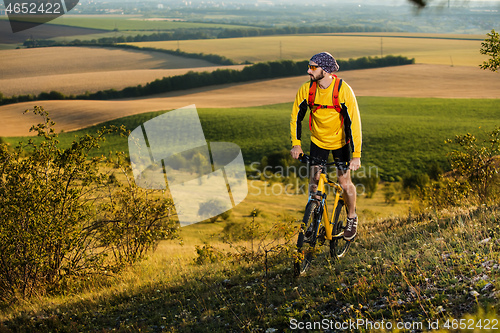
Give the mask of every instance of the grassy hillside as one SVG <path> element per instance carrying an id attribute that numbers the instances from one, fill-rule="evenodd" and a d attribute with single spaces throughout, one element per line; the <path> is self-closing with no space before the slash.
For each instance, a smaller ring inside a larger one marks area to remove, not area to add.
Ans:
<path id="1" fill-rule="evenodd" d="M 445 145 L 444 141 L 457 135 L 470 132 L 479 137 L 496 127 L 500 118 L 500 100 L 444 99 L 393 98 L 377 97 L 359 97 L 358 101 L 362 116 L 363 138 L 363 165 L 368 166 L 377 166 L 381 177 L 387 180 L 393 180 L 402 176 L 407 172 L 424 172 L 435 162 L 446 169 L 446 154 L 452 147 Z M 219 109 L 202 109 L 198 110 L 207 141 L 233 142 L 241 146 L 246 165 L 261 161 L 263 157 L 289 148 L 289 120 L 291 109 L 291 103 L 258 107 Z M 156 112 L 132 116 L 112 121 L 105 124 L 124 125 L 131 131 L 144 122 L 162 113 Z M 128 151 L 126 138 L 109 137 L 102 149 L 102 154 L 111 151 Z M 75 136 L 95 131 L 96 127 L 71 133 L 63 133 L 60 138 L 62 142 L 69 144 Z M 307 115 L 303 127 L 305 150 L 309 147 Z M 20 138 L 7 138 L 8 142 L 15 144 Z"/>
<path id="2" fill-rule="evenodd" d="M 323 51 L 328 51 L 340 59 L 358 58 L 367 56 L 400 55 L 416 59 L 416 63 L 441 64 L 460 66 L 477 66 L 487 59 L 480 54 L 481 40 L 479 35 L 476 40 L 457 39 L 455 35 L 434 35 L 430 34 L 425 37 L 423 35 L 403 34 L 395 36 L 389 33 L 384 37 L 381 33 L 372 35 L 355 35 L 351 34 L 339 35 L 298 35 L 276 36 L 187 41 L 143 42 L 130 44 L 138 46 L 169 49 L 174 50 L 178 48 L 186 52 L 199 52 L 222 55 L 236 62 L 248 61 L 252 62 L 269 61 L 283 59 L 301 60 L 310 58 L 312 54 Z"/>
<path id="3" fill-rule="evenodd" d="M 118 278 L 99 283 L 95 281 L 88 284 L 92 290 L 86 293 L 68 291 L 62 297 L 41 297 L 0 315 L 0 332 L 32 332 L 105 331 L 116 330 L 120 332 L 290 332 L 299 327 L 312 328 L 314 324 L 317 331 L 340 331 L 339 325 L 350 320 L 357 326 L 350 331 L 369 332 L 370 325 L 406 325 L 417 333 L 432 328 L 434 332 L 447 332 L 462 319 L 467 325 L 487 327 L 498 325 L 499 253 L 499 208 L 429 215 L 419 218 L 398 218 L 362 224 L 360 235 L 345 259 L 335 263 L 320 254 L 308 274 L 297 279 L 292 278 L 289 253 L 270 257 L 266 272 L 264 257 L 257 257 L 248 261 L 237 255 L 221 257 L 213 263 L 195 264 L 195 257 L 173 244 L 162 243 L 157 252 L 146 261 L 130 269 Z M 494 332 L 490 328 L 480 332 Z"/>
<path id="4" fill-rule="evenodd" d="M 0 307 L 0 332 L 64 332 L 83 331 L 160 332 L 289 332 L 301 325 L 316 325 L 317 331 L 328 329 L 340 331 L 337 326 L 354 319 L 359 332 L 370 332 L 367 322 L 409 325 L 418 332 L 437 324 L 443 333 L 463 319 L 469 324 L 493 325 L 492 320 L 498 320 L 500 232 L 498 207 L 461 208 L 438 212 L 426 211 L 418 216 L 407 213 L 408 202 L 392 206 L 384 203 L 381 191 L 372 199 L 360 198 L 358 207 L 361 219 L 358 237 L 344 260 L 334 262 L 320 253 L 308 274 L 294 280 L 291 270 L 291 253 L 296 235 L 277 241 L 274 237 L 297 227 L 305 200 L 304 195 L 268 194 L 274 187 L 257 182 L 251 184 L 248 198 L 235 209 L 228 222 L 194 224 L 182 229 L 183 245 L 176 241 L 163 241 L 148 259 L 115 276 L 91 277 L 79 285 L 68 286 L 54 295 L 44 295 L 13 305 Z M 365 159 L 376 156 L 388 166 L 390 173 L 402 160 L 415 165 L 417 156 L 424 160 L 432 154 L 443 155 L 439 148 L 445 138 L 467 131 L 487 130 L 498 123 L 498 100 L 460 100 L 393 98 L 359 98 L 365 133 Z M 290 103 L 256 108 L 200 109 L 199 113 L 208 141 L 230 141 L 239 144 L 248 163 L 248 156 L 258 158 L 287 142 Z M 120 119 L 112 123 L 123 124 L 132 129 L 160 113 L 151 113 Z M 124 139 L 110 138 L 103 150 L 126 150 Z M 246 242 L 222 243 L 220 236 L 230 236 L 226 229 L 247 238 Z M 64 133 L 60 138 L 68 143 L 75 133 Z M 249 213 L 254 209 L 261 211 L 254 221 Z M 82 135 L 95 129 L 77 132 Z M 396 217 L 386 218 L 397 211 Z"/>

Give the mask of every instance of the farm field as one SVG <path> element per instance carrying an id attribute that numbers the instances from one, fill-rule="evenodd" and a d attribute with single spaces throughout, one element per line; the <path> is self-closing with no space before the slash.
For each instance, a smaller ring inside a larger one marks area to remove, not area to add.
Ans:
<path id="1" fill-rule="evenodd" d="M 180 20 L 164 18 L 145 18 L 140 15 L 117 15 L 110 17 L 107 15 L 64 15 L 53 20 L 50 24 L 84 28 L 88 28 L 112 31 L 111 30 L 126 31 L 136 31 L 138 34 L 141 30 L 143 35 L 147 29 L 156 32 L 164 30 L 203 28 L 207 29 L 214 28 L 225 28 L 229 29 L 248 28 L 248 26 L 243 26 L 231 24 L 209 23 L 187 22 Z"/>
<path id="2" fill-rule="evenodd" d="M 486 36 L 475 36 L 475 40 L 465 39 L 457 39 L 456 35 L 408 34 L 388 34 L 384 36 L 380 34 L 369 35 L 341 34 L 332 35 L 323 34 L 321 35 L 290 35 L 223 39 L 190 41 L 171 41 L 131 43 L 131 45 L 175 50 L 179 47 L 182 51 L 189 52 L 215 53 L 224 56 L 237 62 L 254 62 L 284 59 L 301 60 L 308 59 L 313 54 L 323 51 L 329 51 L 335 57 L 339 59 L 357 58 L 366 56 L 399 55 L 415 59 L 417 63 L 438 64 L 460 66 L 479 66 L 486 58 L 479 53 L 481 42 Z"/>
<path id="3" fill-rule="evenodd" d="M 244 66 L 218 66 L 204 60 L 187 58 L 156 52 L 145 52 L 112 48 L 90 47 L 52 47 L 44 48 L 6 50 L 0 51 L 3 61 L 3 65 L 0 69 L 0 91 L 5 96 L 32 94 L 38 94 L 42 92 L 58 91 L 64 94 L 82 94 L 87 91 L 92 92 L 108 89 L 120 89 L 150 82 L 161 77 L 185 74 L 189 71 L 210 71 L 220 68 L 231 68 L 240 69 Z"/>
<path id="4" fill-rule="evenodd" d="M 271 104 L 292 102 L 300 84 L 308 80 L 307 76 L 269 80 L 239 84 L 230 84 L 169 93 L 163 95 L 131 100 L 101 101 L 78 100 L 46 101 L 36 103 L 44 106 L 56 123 L 56 130 L 70 131 L 87 127 L 117 118 L 151 111 L 170 110 L 194 104 L 199 108 L 223 108 L 261 106 Z M 411 97 L 424 98 L 500 98 L 500 81 L 497 74 L 472 67 L 457 67 L 418 64 L 404 66 L 348 71 L 339 73 L 353 88 L 357 96 Z M 30 135 L 29 128 L 38 119 L 30 115 L 22 115 L 25 109 L 33 108 L 34 102 L 0 106 L 0 122 L 4 125 L 0 130 L 1 137 Z M 456 84 L 463 81 L 465 77 L 474 85 Z"/>
<path id="5" fill-rule="evenodd" d="M 182 74 L 192 69 L 196 71 L 202 71 L 220 68 L 204 60 L 181 58 L 157 52 L 91 47 L 57 47 L 51 48 L 8 50 L 0 50 L 4 63 L 0 71 L 0 92 L 7 96 L 29 94 L 37 94 L 41 92 L 57 91 L 67 94 L 78 94 L 106 89 L 119 89 L 146 83 L 165 76 Z M 219 54 L 240 62 L 247 60 L 256 61 L 278 60 L 281 46 L 281 58 L 299 60 L 308 59 L 314 51 L 307 47 L 301 47 L 299 51 L 295 45 L 304 43 L 319 43 L 318 51 L 330 48 L 327 46 L 339 44 L 341 48 L 331 51 L 339 58 L 354 58 L 362 56 L 379 56 L 382 41 L 384 54 L 401 54 L 416 59 L 418 63 L 440 64 L 457 67 L 465 66 L 476 67 L 485 59 L 479 54 L 480 36 L 466 36 L 461 40 L 459 35 L 441 35 L 407 34 L 403 37 L 399 34 L 388 34 L 384 37 L 380 34 L 365 35 L 345 34 L 344 35 L 298 36 L 273 36 L 269 37 L 187 41 L 132 43 L 139 46 L 172 49 L 180 47 L 182 51 Z"/>
<path id="6" fill-rule="evenodd" d="M 114 48 L 96 47 L 51 47 L 43 48 L 8 50 L 1 51 L 3 64 L 0 70 L 0 78 L 5 79 L 14 79 L 26 77 L 67 74 L 97 72 L 122 71 L 141 69 L 171 69 L 205 67 L 212 66 L 209 62 L 197 59 L 188 59 L 157 52 L 144 52 L 133 50 L 126 50 Z"/>

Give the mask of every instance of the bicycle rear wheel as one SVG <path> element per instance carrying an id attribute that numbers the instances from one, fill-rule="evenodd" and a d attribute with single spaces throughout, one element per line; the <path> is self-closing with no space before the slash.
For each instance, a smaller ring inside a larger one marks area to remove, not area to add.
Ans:
<path id="1" fill-rule="evenodd" d="M 343 234 L 347 221 L 347 206 L 346 208 L 343 200 L 339 200 L 334 212 L 334 219 L 333 230 L 332 234 L 333 236 L 330 242 L 330 253 L 331 257 L 336 258 L 340 258 L 344 256 L 348 250 L 351 244 L 351 242 L 344 239 Z"/>
<path id="2" fill-rule="evenodd" d="M 306 207 L 301 230 L 299 233 L 297 241 L 297 254 L 294 260 L 294 275 L 298 276 L 306 271 L 310 266 L 314 257 L 319 225 L 319 222 L 317 217 L 319 205 L 317 201 L 311 200 Z M 305 230 L 311 226 L 311 235 L 305 238 Z"/>

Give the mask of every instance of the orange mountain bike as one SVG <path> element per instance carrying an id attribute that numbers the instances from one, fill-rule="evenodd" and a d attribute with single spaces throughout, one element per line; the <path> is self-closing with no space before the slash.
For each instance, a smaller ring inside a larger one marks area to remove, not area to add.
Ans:
<path id="1" fill-rule="evenodd" d="M 329 241 L 329 250 L 331 257 L 335 259 L 343 257 L 346 253 L 350 246 L 352 241 L 348 241 L 343 238 L 344 230 L 347 224 L 347 207 L 346 207 L 341 186 L 337 183 L 329 180 L 326 170 L 328 165 L 332 165 L 336 164 L 335 162 L 329 163 L 303 154 L 298 158 L 302 162 L 320 166 L 321 172 L 318 184 L 317 193 L 321 195 L 321 199 L 313 198 L 310 194 L 306 207 L 304 216 L 298 236 L 297 243 L 297 251 L 294 256 L 294 275 L 298 276 L 302 274 L 310 267 L 313 260 L 322 250 L 323 246 Z M 334 199 L 332 213 L 330 218 L 328 213 L 326 183 L 334 190 Z"/>

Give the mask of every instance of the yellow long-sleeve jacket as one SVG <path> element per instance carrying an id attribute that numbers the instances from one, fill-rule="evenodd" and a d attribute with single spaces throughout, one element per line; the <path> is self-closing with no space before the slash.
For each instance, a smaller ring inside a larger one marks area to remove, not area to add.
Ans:
<path id="1" fill-rule="evenodd" d="M 319 108 L 311 115 L 311 141 L 321 148 L 331 150 L 339 149 L 348 143 L 352 146 L 352 158 L 361 157 L 362 138 L 361 121 L 357 101 L 354 93 L 348 84 L 342 81 L 339 91 L 339 102 L 345 113 L 348 119 L 342 119 L 342 115 L 333 108 Z M 302 122 L 307 112 L 310 81 L 303 84 L 299 89 L 296 96 L 293 107 L 290 122 L 292 147 L 301 144 L 301 136 Z M 334 79 L 328 88 L 322 89 L 317 85 L 314 104 L 333 106 L 333 97 L 332 97 L 335 81 L 341 79 L 334 77 Z"/>

